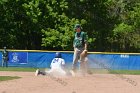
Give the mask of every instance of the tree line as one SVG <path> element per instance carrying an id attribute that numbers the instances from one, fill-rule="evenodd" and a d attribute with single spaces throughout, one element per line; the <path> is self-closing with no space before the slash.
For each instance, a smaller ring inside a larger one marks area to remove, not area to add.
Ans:
<path id="1" fill-rule="evenodd" d="M 140 10 L 140 0 L 0 0 L 0 48 L 3 48 L 5 46 L 10 49 L 25 49 L 58 50 L 73 50 L 73 40 L 75 31 L 74 30 L 74 25 L 79 22 L 82 26 L 82 30 L 87 33 L 88 37 L 88 51 L 117 52 L 140 52 L 140 14 L 139 16 Z"/>

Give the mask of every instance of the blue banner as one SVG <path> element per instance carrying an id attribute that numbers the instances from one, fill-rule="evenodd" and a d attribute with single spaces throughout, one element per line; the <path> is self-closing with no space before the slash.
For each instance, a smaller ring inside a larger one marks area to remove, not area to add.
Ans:
<path id="1" fill-rule="evenodd" d="M 88 63 L 90 68 L 108 69 L 114 69 L 121 70 L 119 69 L 130 70 L 140 70 L 140 53 L 134 54 L 120 54 L 103 54 L 89 53 L 88 56 Z M 55 56 L 55 52 L 23 52 L 15 52 L 9 51 L 8 58 L 9 56 L 8 66 L 20 67 L 27 67 L 44 68 L 50 68 L 50 64 L 52 60 Z M 73 54 L 73 52 L 61 52 L 62 56 L 66 63 L 66 68 L 72 68 Z M 0 67 L 1 65 L 2 57 L 2 53 L 0 51 Z"/>
<path id="2" fill-rule="evenodd" d="M 12 63 L 17 64 L 27 64 L 28 59 L 27 58 L 28 52 L 9 52 L 8 57 L 9 55 L 9 61 L 7 61 L 11 64 L 14 64 Z"/>
<path id="3" fill-rule="evenodd" d="M 0 64 L 2 61 L 2 52 L 0 52 Z"/>
<path id="4" fill-rule="evenodd" d="M 29 63 L 27 64 L 31 67 L 46 68 L 44 67 L 49 68 L 50 68 L 51 61 L 52 61 L 55 56 L 55 52 L 29 52 L 28 57 L 29 55 L 28 61 Z M 67 67 L 71 67 L 70 66 L 68 66 L 72 64 L 73 54 L 74 53 L 63 53 L 62 51 L 61 55 L 62 53 L 62 58 L 64 59 L 67 66 Z"/>

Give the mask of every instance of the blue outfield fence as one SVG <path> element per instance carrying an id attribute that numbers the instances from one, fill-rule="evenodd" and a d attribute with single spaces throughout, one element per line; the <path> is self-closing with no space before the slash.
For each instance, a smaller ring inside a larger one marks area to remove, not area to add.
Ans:
<path id="1" fill-rule="evenodd" d="M 95 52 L 89 52 L 88 55 L 88 64 L 90 68 L 108 69 L 113 69 L 122 70 L 120 69 L 129 70 L 140 70 L 140 53 L 113 53 Z M 15 50 L 9 50 L 9 54 L 8 55 L 9 59 L 8 64 L 9 67 L 25 67 L 42 68 L 49 68 L 50 66 L 50 64 L 55 55 L 56 52 L 59 52 L 57 51 L 23 51 L 19 50 L 13 51 Z M 67 68 L 71 68 L 73 57 L 73 52 L 69 51 L 64 51 L 66 52 L 61 52 L 62 54 L 62 56 L 65 60 Z M 2 52 L 0 52 L 0 67 L 2 63 Z"/>

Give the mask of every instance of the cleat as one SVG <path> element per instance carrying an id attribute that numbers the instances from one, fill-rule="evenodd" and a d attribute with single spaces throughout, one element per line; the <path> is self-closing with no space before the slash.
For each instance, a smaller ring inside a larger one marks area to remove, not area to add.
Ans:
<path id="1" fill-rule="evenodd" d="M 39 70 L 38 68 L 35 73 L 35 76 L 38 76 L 40 71 Z"/>

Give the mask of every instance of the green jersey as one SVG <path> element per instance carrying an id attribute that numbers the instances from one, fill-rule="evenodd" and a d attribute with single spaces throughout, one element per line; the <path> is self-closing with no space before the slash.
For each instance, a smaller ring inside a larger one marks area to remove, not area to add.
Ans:
<path id="1" fill-rule="evenodd" d="M 4 50 L 2 53 L 2 58 L 5 60 L 9 59 L 8 58 L 8 51 Z"/>
<path id="2" fill-rule="evenodd" d="M 86 42 L 87 44 L 87 37 L 86 33 L 81 31 L 82 32 L 78 33 L 76 31 L 75 36 L 73 43 L 74 47 L 77 48 L 83 48 L 85 44 Z"/>

